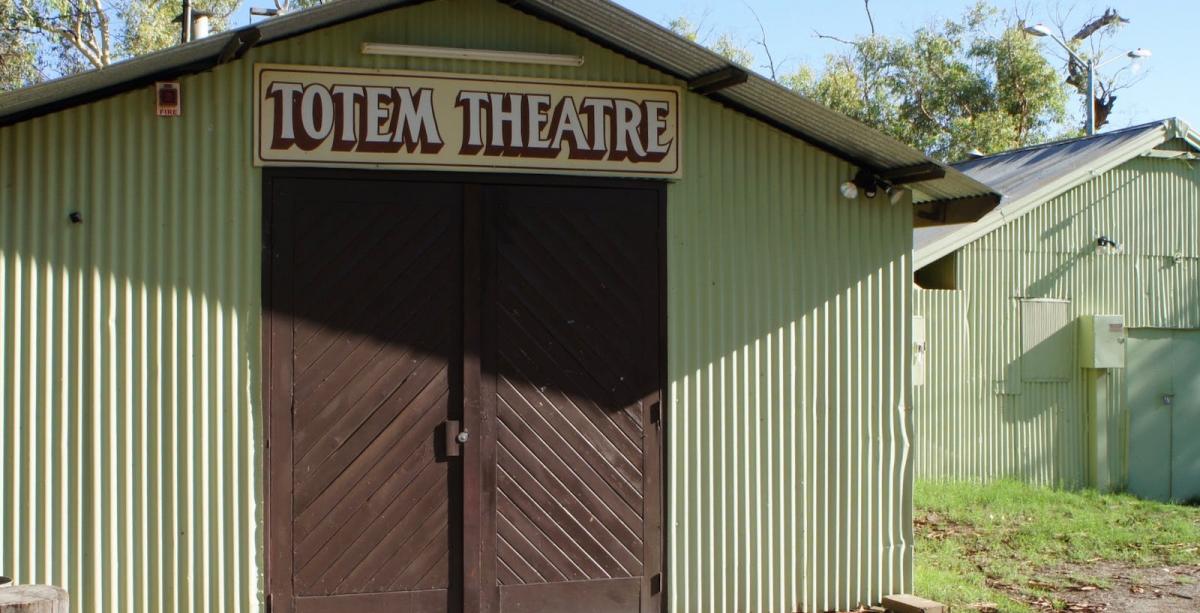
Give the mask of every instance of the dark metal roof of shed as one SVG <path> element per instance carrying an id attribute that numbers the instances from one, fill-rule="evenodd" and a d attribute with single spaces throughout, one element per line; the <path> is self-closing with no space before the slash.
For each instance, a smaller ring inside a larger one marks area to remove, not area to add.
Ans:
<path id="1" fill-rule="evenodd" d="M 1091 136 L 1066 140 L 1004 152 L 953 164 L 955 168 L 988 185 L 1002 194 L 1003 200 L 997 208 L 1001 209 L 1042 188 L 1047 185 L 1059 180 L 1073 170 L 1089 165 L 1106 154 L 1120 149 L 1148 133 L 1159 131 L 1163 128 L 1162 120 Z"/>
<path id="2" fill-rule="evenodd" d="M 1145 154 L 1170 139 L 1183 138 L 1192 141 L 1192 146 L 1200 148 L 1200 137 L 1179 119 L 1166 119 L 1085 137 L 1065 140 L 1009 151 L 956 163 L 952 167 L 986 184 L 1002 195 L 1000 204 L 978 222 L 914 229 L 914 267 L 920 268 L 972 241 L 1056 196 L 1134 157 Z"/>
<path id="3" fill-rule="evenodd" d="M 419 3 L 426 0 L 341 0 L 225 32 L 92 71 L 0 95 L 0 127 L 178 75 L 199 72 L 241 57 L 250 47 L 275 41 L 391 9 Z M 800 96 L 766 78 L 750 73 L 745 81 L 705 95 L 770 124 L 854 164 L 874 172 L 922 170 L 945 177 L 909 183 L 916 202 L 997 196 L 988 186 L 952 168 L 932 161 L 919 151 L 824 106 Z M 726 59 L 608 0 L 504 0 L 508 5 L 573 31 L 590 40 L 687 82 L 733 66 Z"/>

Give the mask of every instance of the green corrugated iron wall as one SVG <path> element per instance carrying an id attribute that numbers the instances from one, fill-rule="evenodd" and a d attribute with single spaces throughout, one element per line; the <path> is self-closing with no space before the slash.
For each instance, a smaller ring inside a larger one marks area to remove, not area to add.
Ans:
<path id="1" fill-rule="evenodd" d="M 1044 485 L 1079 487 L 1090 485 L 1090 449 L 1097 427 L 1106 429 L 1108 469 L 1115 487 L 1123 485 L 1129 417 L 1122 370 L 1114 370 L 1102 380 L 1109 404 L 1094 415 L 1088 409 L 1089 383 L 1075 361 L 1070 379 L 1062 382 L 1022 382 L 1021 355 L 1020 298 L 1055 298 L 1068 300 L 1071 320 L 1083 314 L 1123 314 L 1128 328 L 1200 328 L 1200 166 L 1187 161 L 1138 157 L 1054 199 L 957 251 L 957 292 L 967 308 L 962 324 L 934 320 L 951 314 L 937 311 L 937 291 L 917 290 L 913 311 L 925 315 L 929 328 L 964 325 L 970 340 L 963 358 L 951 371 L 929 369 L 925 390 L 918 390 L 915 411 L 916 436 L 923 443 L 917 478 L 986 480 L 1007 477 Z M 1123 245 L 1119 253 L 1098 253 L 1095 240 L 1103 234 Z M 946 399 L 956 385 L 964 386 L 960 407 L 947 406 Z M 958 429 L 982 430 L 977 438 Z"/>
<path id="2" fill-rule="evenodd" d="M 673 80 L 546 23 L 486 0 L 439 0 L 254 49 L 245 60 L 183 80 L 183 118 L 156 118 L 149 88 L 0 129 L 0 289 L 5 308 L 0 324 L 0 459 L 5 479 L 0 507 L 0 570 L 22 581 L 66 585 L 83 612 L 255 611 L 262 600 L 262 488 L 260 368 L 260 173 L 251 166 L 251 69 L 254 62 L 378 67 L 670 84 Z M 855 169 L 705 98 L 687 95 L 684 179 L 669 191 L 669 597 L 675 612 L 814 611 L 849 607 L 910 587 L 911 549 L 907 398 L 910 221 L 907 206 L 841 199 L 836 189 Z M 357 46 L 364 40 L 583 54 L 587 63 L 580 69 L 361 56 Z M 74 209 L 83 213 L 81 226 L 66 220 Z"/>
<path id="3" fill-rule="evenodd" d="M 848 202 L 837 194 L 837 180 L 852 168 L 734 113 L 688 98 L 685 180 L 671 187 L 669 205 L 670 455 L 669 579 L 674 610 L 682 612 L 778 611 L 847 609 L 910 585 L 911 539 L 906 405 L 910 284 L 907 207 L 879 202 Z M 744 157 L 721 154 L 739 149 L 752 153 Z"/>
<path id="4" fill-rule="evenodd" d="M 967 306 L 964 292 L 951 290 L 914 289 L 913 312 L 924 318 L 925 332 L 925 381 L 913 385 L 915 471 L 918 476 L 934 474 L 953 479 L 964 479 L 980 469 L 974 450 L 987 443 L 990 430 L 985 423 L 987 417 L 971 410 L 972 405 L 965 402 L 966 378 L 961 362 L 971 344 L 966 315 Z"/>
<path id="5" fill-rule="evenodd" d="M 218 74 L 190 80 L 188 117 L 181 121 L 154 121 L 152 93 L 144 91 L 0 129 L 0 289 L 5 306 L 0 328 L 3 493 L 0 562 L 4 573 L 22 582 L 51 582 L 68 588 L 79 611 L 246 611 L 257 602 L 260 483 L 258 417 L 259 222 L 257 178 L 249 172 L 250 148 L 242 147 L 246 118 L 227 112 L 226 96 L 246 97 L 249 81 Z M 80 226 L 67 221 L 71 210 L 83 213 Z M 183 150 L 184 140 L 208 145 Z"/>

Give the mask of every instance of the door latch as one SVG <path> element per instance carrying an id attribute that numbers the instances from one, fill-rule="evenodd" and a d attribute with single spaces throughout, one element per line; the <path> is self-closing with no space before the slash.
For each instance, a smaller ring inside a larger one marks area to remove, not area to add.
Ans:
<path id="1" fill-rule="evenodd" d="M 451 457 L 462 456 L 462 447 L 469 439 L 469 433 L 462 429 L 462 422 L 455 420 L 446 421 L 444 428 L 445 434 L 445 444 L 446 456 Z"/>

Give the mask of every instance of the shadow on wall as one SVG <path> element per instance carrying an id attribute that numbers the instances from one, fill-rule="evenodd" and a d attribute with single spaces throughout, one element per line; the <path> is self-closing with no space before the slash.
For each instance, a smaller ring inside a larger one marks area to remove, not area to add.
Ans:
<path id="1" fill-rule="evenodd" d="M 0 284 L 9 302 L 0 335 L 5 363 L 3 415 L 6 501 L 27 501 L 29 513 L 5 512 L 3 565 L 21 581 L 65 584 L 86 611 L 152 610 L 151 599 L 175 610 L 247 609 L 256 603 L 261 479 L 259 379 L 260 232 L 257 189 L 234 178 L 204 183 L 192 177 L 169 189 L 193 192 L 187 199 L 172 191 L 147 195 L 133 181 L 108 183 L 79 205 L 84 223 L 71 225 L 64 209 L 44 205 L 72 201 L 61 185 L 45 182 L 7 192 L 0 210 Z M 903 491 L 890 493 L 887 505 L 871 505 L 854 483 L 882 479 L 903 483 L 900 450 L 907 426 L 893 409 L 904 401 L 900 363 L 906 353 L 907 242 L 902 208 L 874 202 L 846 203 L 832 196 L 818 209 L 776 201 L 756 212 L 733 211 L 745 204 L 712 204 L 713 224 L 674 236 L 672 252 L 690 260 L 672 280 L 673 380 L 690 410 L 712 405 L 716 413 L 677 415 L 681 448 L 714 449 L 714 455 L 688 457 L 681 486 L 697 499 L 712 499 L 748 520 L 790 537 L 765 549 L 741 541 L 743 584 L 832 585 L 835 569 L 804 561 L 866 529 L 875 542 L 870 551 L 891 551 L 905 532 Z M 404 314 L 367 309 L 351 292 L 335 300 L 312 300 L 299 317 L 315 327 L 330 327 L 339 342 L 383 341 L 435 354 L 436 337 L 426 328 L 409 328 L 398 338 L 382 335 L 378 326 Z M 530 276 L 513 281 L 516 290 L 546 275 L 570 281 L 592 267 L 612 267 L 613 262 L 529 251 L 533 240 L 591 241 L 565 220 L 546 217 L 513 238 L 513 256 L 529 264 Z M 622 406 L 648 389 L 645 380 L 621 383 L 622 356 L 591 380 L 572 367 L 521 374 L 547 387 L 607 406 Z M 390 284 L 408 273 L 431 291 L 442 291 L 444 280 L 381 264 L 395 261 L 372 251 L 385 245 L 355 236 L 376 227 L 398 231 L 396 219 L 367 215 L 338 231 L 362 253 L 354 271 Z M 512 299 L 561 311 L 561 326 L 572 308 L 602 308 L 636 316 L 636 306 L 581 286 L 565 294 L 538 297 L 514 290 Z M 683 520 L 690 534 L 715 534 L 692 541 L 695 549 L 725 553 L 739 528 L 689 502 Z M 796 495 L 786 507 L 769 507 L 759 484 L 736 476 L 764 468 Z M 854 605 L 838 600 L 852 590 L 843 586 L 806 593 L 812 608 Z M 888 555 L 877 564 L 888 569 L 880 583 L 897 592 L 905 583 L 906 565 Z M 575 342 L 587 351 L 624 342 L 577 326 Z M 678 566 L 698 586 L 716 570 L 699 555 Z M 349 279 L 335 262 L 312 263 L 332 286 Z M 825 514 L 833 506 L 868 510 L 836 525 Z M 645 272 L 651 268 L 619 248 L 620 265 Z M 528 350 L 558 351 L 545 337 L 538 337 Z M 326 227 L 301 229 L 316 240 L 330 240 Z M 35 522 L 34 517 L 66 518 L 61 526 Z M 127 568 L 144 568 L 129 589 Z M 787 556 L 794 541 L 809 554 Z M 639 234 L 622 230 L 617 235 L 634 242 Z M 115 165 L 97 174 L 124 175 Z M 728 474 L 728 484 L 704 475 Z"/>

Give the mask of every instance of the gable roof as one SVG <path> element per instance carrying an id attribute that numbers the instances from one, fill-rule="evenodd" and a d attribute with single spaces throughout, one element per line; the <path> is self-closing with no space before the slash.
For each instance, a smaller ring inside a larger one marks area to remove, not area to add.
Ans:
<path id="1" fill-rule="evenodd" d="M 914 190 L 914 202 L 986 197 L 994 201 L 999 197 L 984 184 L 952 168 L 933 161 L 915 149 L 754 73 L 748 73 L 720 56 L 608 0 L 500 0 L 512 7 L 565 28 L 598 44 L 686 82 L 697 83 L 697 78 L 728 73 L 734 76 L 727 87 L 703 94 L 782 130 L 855 165 L 907 184 Z M 0 95 L 0 127 L 184 74 L 202 72 L 229 61 L 240 59 L 250 48 L 392 9 L 417 4 L 427 0 L 338 0 L 320 6 L 274 18 L 91 71 Z"/>
<path id="2" fill-rule="evenodd" d="M 1146 154 L 1168 140 L 1185 139 L 1193 149 L 1200 151 L 1200 135 L 1193 131 L 1181 120 L 1173 118 L 1148 123 L 1092 136 L 1066 140 L 999 153 L 954 164 L 954 168 L 988 185 L 1001 194 L 1000 204 L 976 222 L 914 229 L 914 268 L 919 269 L 975 240 L 1057 196 L 1131 159 Z"/>

